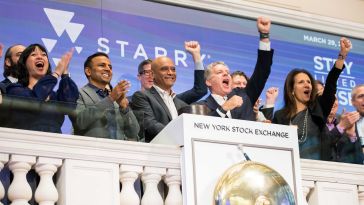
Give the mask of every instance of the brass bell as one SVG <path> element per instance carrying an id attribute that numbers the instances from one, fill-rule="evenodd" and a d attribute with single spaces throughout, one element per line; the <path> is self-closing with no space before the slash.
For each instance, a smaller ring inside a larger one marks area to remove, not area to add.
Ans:
<path id="1" fill-rule="evenodd" d="M 264 164 L 252 161 L 245 161 L 234 165 L 224 172 L 217 184 L 214 191 L 214 205 L 296 205 L 295 198 L 291 189 L 285 180 L 278 172 Z"/>

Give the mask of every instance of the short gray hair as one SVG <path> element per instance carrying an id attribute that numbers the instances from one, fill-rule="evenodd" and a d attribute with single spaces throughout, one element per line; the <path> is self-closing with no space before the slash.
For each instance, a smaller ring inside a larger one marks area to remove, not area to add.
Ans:
<path id="1" fill-rule="evenodd" d="M 206 81 L 207 80 L 210 78 L 212 71 L 213 68 L 218 65 L 222 65 L 228 68 L 228 66 L 222 61 L 217 61 L 215 62 L 214 62 L 208 65 L 204 73 L 204 77 Z"/>
<path id="2" fill-rule="evenodd" d="M 362 84 L 355 86 L 352 90 L 351 94 L 351 98 L 354 99 L 356 96 L 356 92 L 359 88 L 364 87 L 364 84 Z"/>

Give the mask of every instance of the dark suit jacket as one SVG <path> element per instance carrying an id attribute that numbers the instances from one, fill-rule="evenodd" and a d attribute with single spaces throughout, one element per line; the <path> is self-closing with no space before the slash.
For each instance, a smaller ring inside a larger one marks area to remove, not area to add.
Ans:
<path id="1" fill-rule="evenodd" d="M 138 121 L 143 121 L 144 128 L 145 134 L 145 142 L 149 142 L 169 123 L 172 119 L 171 115 L 169 111 L 162 98 L 154 87 L 143 92 L 139 91 L 135 92 L 132 99 L 133 102 L 132 107 L 134 111 L 143 112 L 144 119 Z M 174 98 L 174 103 L 178 111 L 181 107 L 189 106 L 185 102 L 181 100 L 177 97 Z"/>
<path id="2" fill-rule="evenodd" d="M 6 93 L 6 85 L 2 82 L 0 82 L 0 90 L 2 95 Z"/>
<path id="3" fill-rule="evenodd" d="M 183 101 L 188 104 L 190 104 L 196 102 L 201 99 L 201 98 L 207 94 L 207 87 L 205 83 L 204 74 L 204 70 L 195 70 L 194 73 L 194 85 L 191 89 L 177 95 L 178 99 L 182 100 Z"/>
<path id="4" fill-rule="evenodd" d="M 345 134 L 341 134 L 335 127 L 330 133 L 329 137 L 333 136 L 337 136 L 337 139 L 334 145 L 335 154 L 334 160 L 338 162 L 352 163 L 357 164 L 363 164 L 363 151 L 362 151 L 360 138 L 357 139 L 354 143 L 350 141 L 349 137 Z M 356 128 L 356 135 L 359 136 L 357 130 Z"/>
<path id="5" fill-rule="evenodd" d="M 194 103 L 195 102 L 199 100 L 204 96 L 207 94 L 207 87 L 205 83 L 204 74 L 204 70 L 195 70 L 194 73 L 194 86 L 189 90 L 182 92 L 184 93 L 177 94 L 177 97 L 181 100 L 188 104 Z M 128 96 L 127 98 L 128 100 L 130 105 L 132 105 L 132 96 Z M 202 66 L 202 63 L 201 65 L 198 66 Z"/>
<path id="6" fill-rule="evenodd" d="M 256 101 L 259 97 L 264 88 L 266 82 L 269 76 L 271 68 L 273 55 L 274 51 L 266 51 L 258 50 L 258 56 L 255 68 L 252 76 L 247 84 L 246 88 L 236 88 L 228 95 L 228 99 L 235 95 L 237 95 L 243 98 L 243 105 L 230 111 L 233 119 L 238 119 L 256 121 L 255 114 L 253 111 L 253 106 Z M 211 95 L 205 100 L 198 103 L 203 104 L 207 106 L 212 111 L 209 115 L 213 116 L 220 117 L 216 110 L 219 106 L 213 97 Z"/>
<path id="7" fill-rule="evenodd" d="M 5 88 L 12 83 L 8 78 L 6 78 L 2 81 L 0 82 L 3 83 L 5 87 Z"/>
<path id="8" fill-rule="evenodd" d="M 131 109 L 121 110 L 119 106 L 116 102 L 112 102 L 108 96 L 103 99 L 100 98 L 93 88 L 86 84 L 85 86 L 79 90 L 80 95 L 77 102 L 76 114 L 72 117 L 72 121 L 74 129 L 74 133 L 78 135 L 89 136 L 103 138 L 112 138 L 111 135 L 109 126 L 113 125 L 115 127 L 114 131 L 116 132 L 116 139 L 123 140 L 130 140 L 137 141 L 138 139 L 139 126 L 137 121 Z"/>

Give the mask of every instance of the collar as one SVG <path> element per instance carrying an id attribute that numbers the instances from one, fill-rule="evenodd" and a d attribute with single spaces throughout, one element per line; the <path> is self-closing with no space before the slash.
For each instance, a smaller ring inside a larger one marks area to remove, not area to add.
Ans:
<path id="1" fill-rule="evenodd" d="M 12 83 L 17 83 L 18 82 L 18 78 L 13 77 L 11 76 L 7 76 L 7 80 L 8 78 L 11 82 Z"/>
<path id="2" fill-rule="evenodd" d="M 109 94 L 109 90 L 107 88 L 103 89 L 101 89 L 90 83 L 88 83 L 88 86 L 92 89 L 100 96 L 104 98 L 108 96 Z"/>
<path id="3" fill-rule="evenodd" d="M 173 92 L 173 91 L 172 89 L 170 93 L 164 90 L 156 85 L 153 85 L 153 86 L 161 96 L 169 96 L 173 98 L 177 95 Z"/>
<path id="4" fill-rule="evenodd" d="M 225 103 L 226 99 L 227 101 L 227 96 L 223 96 L 225 97 L 215 94 L 211 94 L 211 95 L 220 106 Z"/>

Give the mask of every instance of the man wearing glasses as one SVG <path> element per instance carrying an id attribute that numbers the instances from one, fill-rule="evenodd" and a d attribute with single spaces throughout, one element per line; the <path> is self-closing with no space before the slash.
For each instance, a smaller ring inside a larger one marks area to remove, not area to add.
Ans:
<path id="1" fill-rule="evenodd" d="M 179 109 L 186 106 L 191 103 L 195 102 L 205 95 L 207 91 L 206 85 L 204 85 L 204 79 L 203 75 L 204 71 L 202 64 L 200 52 L 200 46 L 198 42 L 194 41 L 185 42 L 185 48 L 193 57 L 195 64 L 195 80 L 193 88 L 181 94 L 177 95 L 173 92 L 172 88 L 176 80 L 176 68 L 173 61 L 169 58 L 164 56 L 156 58 L 151 64 L 146 62 L 145 64 L 141 63 L 138 76 L 141 82 L 142 88 L 143 91 L 137 91 L 132 98 L 132 107 L 134 111 L 139 113 L 135 115 L 143 114 L 143 122 L 139 122 L 144 131 L 145 141 L 149 142 L 173 119 L 177 118 Z M 140 69 L 142 66 L 143 70 Z"/>

